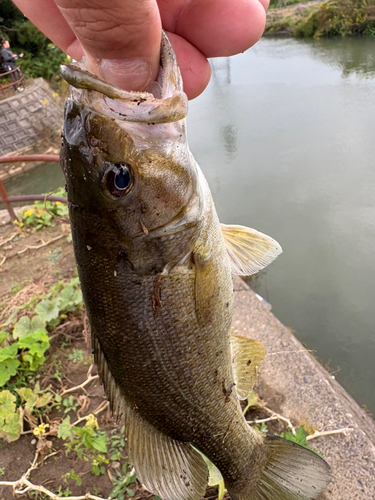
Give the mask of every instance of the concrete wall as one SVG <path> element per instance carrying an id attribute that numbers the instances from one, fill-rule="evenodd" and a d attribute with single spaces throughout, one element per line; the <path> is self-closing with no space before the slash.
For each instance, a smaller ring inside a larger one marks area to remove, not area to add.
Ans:
<path id="1" fill-rule="evenodd" d="M 59 137 L 63 121 L 63 109 L 61 105 L 53 96 L 53 91 L 45 80 L 41 78 L 36 78 L 32 85 L 26 87 L 24 91 L 13 96 L 0 101 L 0 156 L 16 153 L 24 153 L 30 151 L 42 153 L 54 144 L 58 146 L 60 142 Z"/>

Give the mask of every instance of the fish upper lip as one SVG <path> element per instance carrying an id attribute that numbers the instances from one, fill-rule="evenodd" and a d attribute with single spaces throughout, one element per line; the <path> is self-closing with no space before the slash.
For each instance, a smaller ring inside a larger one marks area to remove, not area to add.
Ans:
<path id="1" fill-rule="evenodd" d="M 97 112 L 108 116 L 117 120 L 153 124 L 176 122 L 185 118 L 188 110 L 188 103 L 187 96 L 183 91 L 182 80 L 171 44 L 166 34 L 163 32 L 161 44 L 161 63 L 157 83 L 161 88 L 161 97 L 157 98 L 151 93 L 145 91 L 141 92 L 125 91 L 110 84 L 93 74 L 85 70 L 80 63 L 61 65 L 61 73 L 63 77 L 72 87 L 72 98 Z"/>

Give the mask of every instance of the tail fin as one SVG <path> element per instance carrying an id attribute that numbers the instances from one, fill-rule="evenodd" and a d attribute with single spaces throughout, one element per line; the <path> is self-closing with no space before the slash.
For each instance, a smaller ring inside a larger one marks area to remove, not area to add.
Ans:
<path id="1" fill-rule="evenodd" d="M 236 491 L 235 487 L 227 488 L 232 500 L 305 500 L 317 498 L 324 490 L 330 481 L 330 467 L 323 459 L 313 452 L 294 443 L 275 436 L 267 436 L 265 442 L 267 459 L 260 472 L 256 483 L 240 491 Z"/>

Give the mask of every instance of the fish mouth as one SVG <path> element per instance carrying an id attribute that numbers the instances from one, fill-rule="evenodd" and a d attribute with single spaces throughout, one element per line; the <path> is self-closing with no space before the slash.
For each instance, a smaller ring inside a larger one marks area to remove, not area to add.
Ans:
<path id="1" fill-rule="evenodd" d="M 150 91 L 137 92 L 123 90 L 108 83 L 84 69 L 84 61 L 80 63 L 63 65 L 60 68 L 62 76 L 71 86 L 72 97 L 75 101 L 100 113 L 117 120 L 153 124 L 176 122 L 185 118 L 188 110 L 188 102 L 186 94 L 182 91 L 182 80 L 173 49 L 167 35 L 162 32 L 160 67 L 157 82 L 153 82 L 149 85 Z"/>

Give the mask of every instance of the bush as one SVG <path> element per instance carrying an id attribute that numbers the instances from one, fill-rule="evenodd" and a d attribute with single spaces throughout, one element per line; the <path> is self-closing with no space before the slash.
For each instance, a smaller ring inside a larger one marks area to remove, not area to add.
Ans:
<path id="1" fill-rule="evenodd" d="M 317 37 L 324 36 L 334 36 L 338 35 L 345 36 L 367 34 L 365 35 L 375 36 L 375 0 L 333 0 L 321 4 L 317 10 L 311 13 L 309 17 L 297 23 L 294 32 L 295 36 L 308 37 L 313 36 Z"/>

